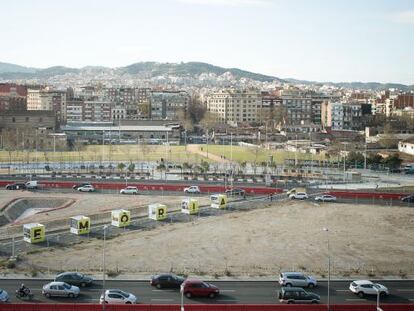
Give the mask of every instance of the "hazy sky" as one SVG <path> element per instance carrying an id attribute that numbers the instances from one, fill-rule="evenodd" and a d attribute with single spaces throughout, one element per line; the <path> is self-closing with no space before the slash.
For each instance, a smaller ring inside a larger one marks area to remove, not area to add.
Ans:
<path id="1" fill-rule="evenodd" d="M 47 67 L 57 65 L 80 67 L 87 65 L 122 66 L 141 61 L 179 62 L 196 61 L 206 62 L 225 67 L 235 67 L 285 78 L 290 77 L 301 79 L 324 81 L 362 81 L 399 82 L 414 85 L 414 1 L 407 0 L 197 0 L 20 0 L 16 1 L 2 1 L 0 8 L 1 41 L 0 46 L 0 61 L 35 67 Z"/>

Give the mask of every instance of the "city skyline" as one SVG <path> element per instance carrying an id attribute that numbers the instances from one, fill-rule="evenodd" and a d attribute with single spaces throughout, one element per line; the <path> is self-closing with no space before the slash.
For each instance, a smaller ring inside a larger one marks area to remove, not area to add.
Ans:
<path id="1" fill-rule="evenodd" d="M 7 30 L 3 36 L 4 43 L 0 48 L 1 61 L 31 67 L 43 68 L 58 65 L 70 67 L 96 66 L 119 67 L 142 61 L 173 62 L 201 61 L 228 68 L 232 67 L 282 78 L 291 78 L 323 82 L 362 81 L 391 82 L 409 84 L 414 84 L 414 65 L 410 62 L 414 45 L 408 38 L 414 29 L 414 4 L 407 1 L 356 1 L 340 2 L 314 1 L 310 4 L 305 1 L 229 0 L 161 0 L 150 2 L 137 2 L 125 0 L 115 6 L 109 1 L 98 1 L 59 3 L 46 0 L 3 4 L 4 9 L 0 13 L 0 26 Z"/>

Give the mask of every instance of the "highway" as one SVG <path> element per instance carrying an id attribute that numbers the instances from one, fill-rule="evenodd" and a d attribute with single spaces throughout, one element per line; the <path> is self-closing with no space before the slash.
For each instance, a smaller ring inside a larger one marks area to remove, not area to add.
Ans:
<path id="1" fill-rule="evenodd" d="M 184 299 L 185 304 L 203 303 L 238 304 L 272 304 L 279 303 L 276 295 L 281 286 L 275 281 L 212 281 L 212 283 L 219 287 L 221 292 L 219 296 L 213 299 L 203 298 Z M 77 298 L 72 299 L 66 298 L 47 298 L 41 295 L 41 290 L 42 286 L 51 280 L 17 279 L 0 279 L 0 287 L 8 292 L 11 297 L 11 303 L 26 302 L 15 297 L 14 293 L 18 286 L 22 283 L 31 288 L 34 294 L 34 298 L 32 302 L 41 303 L 68 303 L 72 302 L 85 303 L 99 303 L 99 298 L 102 291 L 102 281 L 96 281 L 91 287 L 81 288 L 81 295 Z M 165 289 L 158 290 L 154 287 L 150 286 L 149 281 L 138 281 L 106 280 L 106 288 L 118 288 L 132 293 L 138 297 L 140 303 L 155 304 L 179 304 L 181 298 L 179 290 Z M 412 303 L 414 309 L 414 280 L 378 281 L 389 288 L 390 292 L 389 296 L 381 299 L 381 303 Z M 360 298 L 352 293 L 348 289 L 350 281 L 331 281 L 330 292 L 330 300 L 331 304 L 342 304 L 363 303 L 374 304 L 376 301 L 376 297 L 372 297 Z M 321 303 L 327 303 L 327 281 L 320 281 L 318 287 L 308 291 L 321 295 Z"/>

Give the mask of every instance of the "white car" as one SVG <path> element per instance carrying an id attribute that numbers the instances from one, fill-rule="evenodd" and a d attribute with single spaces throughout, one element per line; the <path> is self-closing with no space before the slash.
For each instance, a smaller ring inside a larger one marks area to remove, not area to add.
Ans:
<path id="1" fill-rule="evenodd" d="M 315 201 L 328 202 L 333 202 L 337 201 L 337 198 L 335 196 L 324 194 L 325 195 L 320 195 L 315 197 Z"/>
<path id="2" fill-rule="evenodd" d="M 79 296 L 80 291 L 79 287 L 67 284 L 68 283 L 62 282 L 55 282 L 55 281 L 47 284 L 43 286 L 42 290 L 42 294 L 47 297 L 56 296 L 67 297 L 74 298 Z"/>
<path id="3" fill-rule="evenodd" d="M 0 290 L 0 302 L 8 302 L 10 297 L 9 296 L 7 292 L 5 290 L 1 289 Z"/>
<path id="4" fill-rule="evenodd" d="M 187 193 L 199 193 L 201 192 L 198 186 L 192 186 L 184 188 L 184 192 Z"/>
<path id="5" fill-rule="evenodd" d="M 389 294 L 388 288 L 378 283 L 374 283 L 368 280 L 358 280 L 354 281 L 350 284 L 349 289 L 355 294 L 362 298 L 366 295 L 377 295 L 378 293 L 383 297 L 388 296 Z"/>
<path id="6" fill-rule="evenodd" d="M 100 298 L 100 302 L 101 304 L 105 303 L 112 304 L 135 304 L 139 301 L 138 300 L 136 296 L 130 293 L 117 289 L 109 289 L 105 291 L 105 298 L 103 294 L 102 294 Z"/>
<path id="7" fill-rule="evenodd" d="M 81 192 L 94 192 L 95 190 L 95 188 L 91 185 L 83 185 L 85 186 L 78 187 L 77 190 Z"/>
<path id="8" fill-rule="evenodd" d="M 308 195 L 306 193 L 302 192 L 299 192 L 291 194 L 289 196 L 290 199 L 296 199 L 301 200 L 308 199 Z"/>
<path id="9" fill-rule="evenodd" d="M 120 194 L 131 194 L 135 195 L 138 194 L 138 188 L 134 186 L 127 186 L 127 187 L 120 190 Z"/>

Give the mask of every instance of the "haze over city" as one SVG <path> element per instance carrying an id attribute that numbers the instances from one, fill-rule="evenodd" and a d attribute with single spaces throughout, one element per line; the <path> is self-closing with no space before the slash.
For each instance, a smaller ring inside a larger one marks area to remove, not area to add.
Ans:
<path id="1" fill-rule="evenodd" d="M 117 67 L 141 61 L 176 62 L 201 61 L 224 67 L 234 67 L 278 77 L 320 81 L 372 81 L 414 84 L 413 42 L 410 38 L 414 32 L 414 2 L 405 0 L 391 1 L 356 1 L 317 1 L 225 0 L 192 0 L 118 1 L 78 0 L 67 2 L 46 0 L 36 1 L 24 0 L 16 2 L 11 1 L 3 3 L 0 13 L 0 28 L 5 29 L 2 41 L 7 43 L 0 46 L 0 61 L 41 68 L 59 65 L 71 67 L 79 67 L 91 65 Z"/>

